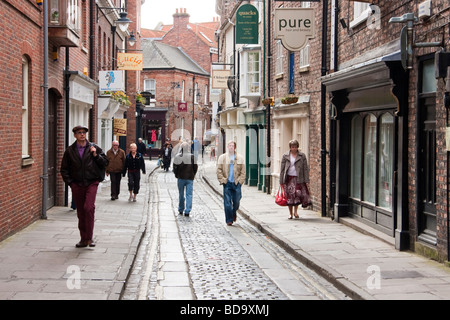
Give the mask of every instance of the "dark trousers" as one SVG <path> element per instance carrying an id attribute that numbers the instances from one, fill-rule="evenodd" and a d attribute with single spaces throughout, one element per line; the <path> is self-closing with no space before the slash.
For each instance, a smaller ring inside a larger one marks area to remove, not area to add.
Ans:
<path id="1" fill-rule="evenodd" d="M 223 184 L 224 204 L 225 213 L 225 217 L 226 223 L 232 223 L 236 214 L 237 210 L 239 209 L 240 201 L 242 197 L 241 184 L 236 184 L 229 181 L 228 180 L 227 184 Z"/>
<path id="2" fill-rule="evenodd" d="M 99 182 L 95 182 L 87 186 L 80 186 L 75 183 L 71 183 L 72 194 L 77 208 L 78 224 L 79 232 L 80 230 L 81 241 L 84 242 L 92 240 L 93 236 L 94 223 L 95 215 L 95 203 Z"/>
<path id="3" fill-rule="evenodd" d="M 111 197 L 117 198 L 120 193 L 120 184 L 122 176 L 122 174 L 121 172 L 115 173 L 117 172 L 112 172 L 110 173 L 111 187 Z"/>
<path id="4" fill-rule="evenodd" d="M 140 185 L 140 170 L 133 171 L 129 170 L 128 173 L 128 189 L 129 191 L 133 191 L 134 194 L 138 194 L 139 193 Z"/>

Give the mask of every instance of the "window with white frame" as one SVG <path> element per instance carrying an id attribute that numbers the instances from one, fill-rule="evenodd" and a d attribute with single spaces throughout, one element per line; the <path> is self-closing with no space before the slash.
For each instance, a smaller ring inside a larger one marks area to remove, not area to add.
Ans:
<path id="1" fill-rule="evenodd" d="M 146 92 L 150 92 L 156 99 L 156 83 L 155 79 L 145 79 L 144 82 L 144 91 Z"/>
<path id="2" fill-rule="evenodd" d="M 300 64 L 299 65 L 301 69 L 309 67 L 310 63 L 309 61 L 310 59 L 310 45 L 309 40 L 306 45 L 299 51 L 300 60 Z"/>
<path id="3" fill-rule="evenodd" d="M 366 21 L 371 11 L 370 10 L 369 3 L 355 1 L 353 2 L 354 6 L 354 12 L 353 19 L 350 23 L 350 28 L 353 28 L 357 26 L 363 22 Z"/>
<path id="4" fill-rule="evenodd" d="M 184 103 L 185 99 L 185 82 L 186 81 L 182 80 L 181 93 L 181 101 L 183 101 Z"/>
<path id="5" fill-rule="evenodd" d="M 26 158 L 29 157 L 29 62 L 26 56 L 22 56 L 22 158 Z"/>
<path id="6" fill-rule="evenodd" d="M 306 2 L 302 2 L 302 7 L 305 8 L 310 8 L 311 6 L 311 2 L 309 1 L 304 1 Z"/>
<path id="7" fill-rule="evenodd" d="M 207 95 L 208 89 L 208 85 L 205 85 L 204 94 L 204 104 L 207 105 L 208 105 L 208 93 Z"/>
<path id="8" fill-rule="evenodd" d="M 200 93 L 198 87 L 198 83 L 195 83 L 194 88 L 194 93 L 193 91 L 194 97 L 194 104 L 198 104 L 198 97 Z"/>
<path id="9" fill-rule="evenodd" d="M 276 55 L 275 74 L 278 75 L 282 75 L 284 71 L 284 48 L 281 42 L 281 40 L 277 40 L 276 45 Z"/>
<path id="10" fill-rule="evenodd" d="M 260 51 L 249 51 L 245 50 L 242 52 L 241 79 L 241 87 L 243 96 L 255 96 L 260 95 Z"/>
<path id="11" fill-rule="evenodd" d="M 81 11 L 79 6 L 80 4 L 80 0 L 68 0 L 67 21 L 67 25 L 75 30 L 79 30 L 80 28 Z"/>

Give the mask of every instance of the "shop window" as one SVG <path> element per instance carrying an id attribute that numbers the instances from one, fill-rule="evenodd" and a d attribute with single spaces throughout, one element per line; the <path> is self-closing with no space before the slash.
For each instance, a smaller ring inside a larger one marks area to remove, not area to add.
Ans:
<path id="1" fill-rule="evenodd" d="M 371 204 L 388 210 L 392 210 L 393 189 L 394 155 L 394 117 L 389 113 L 385 113 L 378 118 L 374 115 L 370 114 L 362 118 L 361 115 L 355 115 L 352 120 L 351 125 L 352 130 L 351 139 L 350 180 L 350 197 L 357 200 L 361 200 Z"/>
<path id="2" fill-rule="evenodd" d="M 375 204 L 375 195 L 376 173 L 376 159 L 377 130 L 377 120 L 374 115 L 370 115 L 365 118 L 364 125 L 364 142 L 363 140 L 364 147 L 363 168 L 364 168 L 363 199 L 364 201 Z"/>
<path id="3" fill-rule="evenodd" d="M 393 162 L 394 158 L 394 117 L 390 114 L 385 114 L 381 117 L 380 126 L 380 131 L 379 136 L 380 142 L 378 146 L 379 150 L 379 158 L 378 162 L 379 170 L 378 197 L 378 206 L 388 209 L 392 209 L 392 196 L 393 188 L 392 184 L 393 180 L 394 164 Z"/>

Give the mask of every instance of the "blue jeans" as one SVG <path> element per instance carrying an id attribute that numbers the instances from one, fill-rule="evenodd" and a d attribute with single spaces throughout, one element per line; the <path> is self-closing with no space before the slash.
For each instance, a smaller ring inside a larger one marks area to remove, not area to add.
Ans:
<path id="1" fill-rule="evenodd" d="M 236 213 L 239 208 L 240 200 L 242 196 L 241 189 L 241 184 L 236 184 L 228 181 L 227 184 L 223 184 L 224 198 L 224 203 L 225 215 L 226 223 L 232 223 L 236 214 Z"/>
<path id="2" fill-rule="evenodd" d="M 182 213 L 185 209 L 185 214 L 189 214 L 192 208 L 193 190 L 193 180 L 185 179 L 178 179 L 177 183 L 179 194 L 179 200 L 178 211 Z M 185 198 L 186 200 L 186 207 L 185 204 Z M 186 192 L 186 197 L 185 195 Z"/>

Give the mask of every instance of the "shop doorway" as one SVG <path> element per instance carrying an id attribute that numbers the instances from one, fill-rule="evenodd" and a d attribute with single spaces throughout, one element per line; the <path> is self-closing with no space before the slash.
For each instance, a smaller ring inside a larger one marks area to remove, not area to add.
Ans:
<path id="1" fill-rule="evenodd" d="M 436 80 L 434 79 L 434 59 L 423 60 L 420 64 L 420 73 L 418 112 L 418 158 L 419 162 L 418 167 L 417 183 L 418 191 L 418 219 L 419 239 L 433 245 L 437 245 L 436 234 L 436 152 L 437 147 L 436 142 Z"/>

